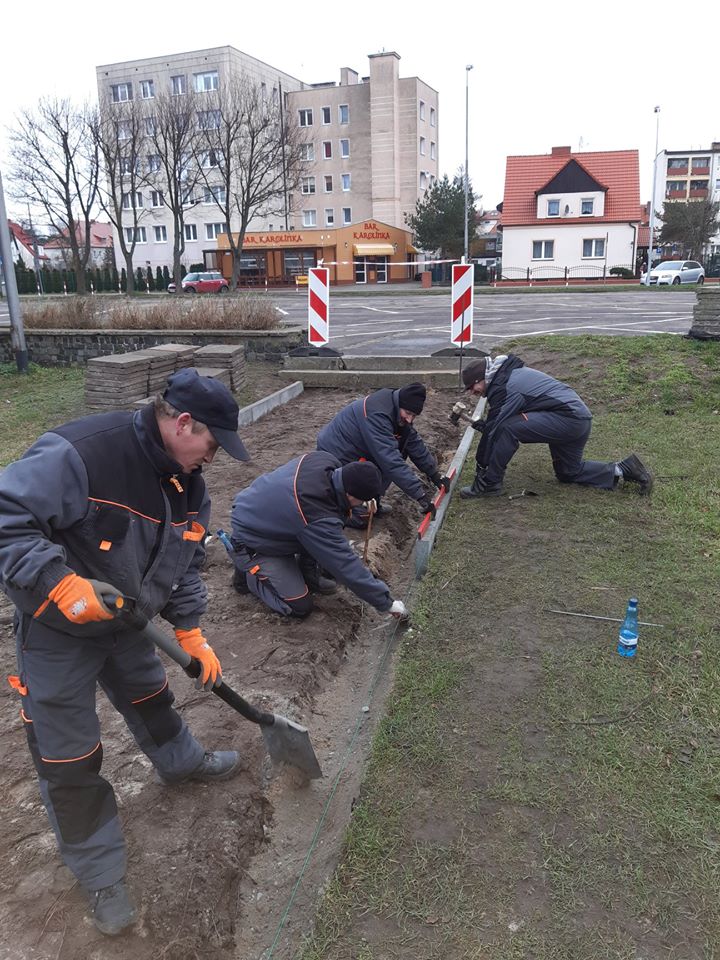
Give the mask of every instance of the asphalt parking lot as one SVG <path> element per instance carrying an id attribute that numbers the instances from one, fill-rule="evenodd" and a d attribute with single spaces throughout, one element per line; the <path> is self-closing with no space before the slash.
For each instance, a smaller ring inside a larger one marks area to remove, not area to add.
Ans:
<path id="1" fill-rule="evenodd" d="M 488 350 L 509 338 L 526 338 L 556 334 L 577 335 L 586 334 L 628 336 L 664 334 L 685 335 L 691 327 L 695 292 L 645 292 L 475 295 L 473 346 Z M 330 294 L 330 345 L 348 355 L 426 355 L 450 345 L 450 289 L 446 294 L 434 293 L 430 296 L 393 294 Z M 305 324 L 307 320 L 307 294 L 303 291 L 275 297 L 283 322 Z"/>

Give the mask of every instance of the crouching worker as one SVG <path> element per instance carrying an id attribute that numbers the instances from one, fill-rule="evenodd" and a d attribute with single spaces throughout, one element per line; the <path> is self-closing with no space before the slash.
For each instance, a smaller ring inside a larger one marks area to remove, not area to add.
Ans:
<path id="1" fill-rule="evenodd" d="M 543 443 L 549 446 L 554 472 L 559 482 L 586 485 L 602 489 L 614 489 L 621 480 L 638 484 L 640 494 L 650 494 L 653 482 L 652 473 L 633 452 L 621 462 L 584 460 L 584 450 L 591 433 L 592 413 L 573 389 L 545 373 L 525 366 L 520 358 L 511 354 L 471 361 L 462 371 L 463 384 L 473 395 L 488 398 L 489 417 L 472 425 L 483 433 L 476 452 L 476 474 L 473 484 L 460 490 L 463 499 L 501 495 L 505 470 L 521 443 Z"/>
<path id="2" fill-rule="evenodd" d="M 194 780 L 212 782 L 232 775 L 240 760 L 234 751 L 208 752 L 193 736 L 174 706 L 165 671 L 151 641 L 115 617 L 114 597 L 132 597 L 140 614 L 149 619 L 159 614 L 173 625 L 179 645 L 202 664 L 202 680 L 209 689 L 221 674 L 219 661 L 198 626 L 207 604 L 207 592 L 199 575 L 210 505 L 200 467 L 211 462 L 219 445 L 236 459 L 249 459 L 237 434 L 238 405 L 224 385 L 186 369 L 173 375 L 163 396 L 137 413 L 113 412 L 82 418 L 46 433 L 0 476 L 0 585 L 16 607 L 16 632 L 19 675 L 9 679 L 22 698 L 22 717 L 43 800 L 63 859 L 88 894 L 94 923 L 103 934 L 117 934 L 134 922 L 137 913 L 125 883 L 126 850 L 113 788 L 101 775 L 103 749 L 94 700 L 99 683 L 165 784 Z"/>
<path id="3" fill-rule="evenodd" d="M 426 387 L 417 381 L 399 389 L 383 388 L 343 408 L 318 434 L 317 448 L 333 454 L 344 464 L 357 460 L 367 460 L 377 465 L 382 475 L 382 495 L 393 482 L 409 497 L 417 502 L 423 513 L 434 512 L 434 505 L 421 481 L 407 464 L 408 459 L 438 488 L 442 486 L 449 492 L 450 481 L 441 475 L 436 461 L 413 426 L 415 420 L 422 412 L 426 398 Z M 349 526 L 364 528 L 367 524 L 367 511 L 355 510 Z M 381 517 L 391 512 L 391 508 L 378 500 L 377 516 Z"/>
<path id="4" fill-rule="evenodd" d="M 314 607 L 311 592 L 333 592 L 338 581 L 380 611 L 404 618 L 407 614 L 402 601 L 393 600 L 387 585 L 373 576 L 354 551 L 343 533 L 343 528 L 353 508 L 378 497 L 382 488 L 380 471 L 374 464 L 354 462 L 344 466 L 331 454 L 315 450 L 260 477 L 235 497 L 232 512 L 232 542 L 236 572 L 232 583 L 239 593 L 253 593 L 271 609 L 285 616 L 306 617 Z"/>

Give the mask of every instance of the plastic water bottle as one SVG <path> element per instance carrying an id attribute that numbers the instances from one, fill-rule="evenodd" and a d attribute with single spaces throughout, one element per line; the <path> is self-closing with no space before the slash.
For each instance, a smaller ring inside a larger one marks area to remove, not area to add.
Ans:
<path id="1" fill-rule="evenodd" d="M 624 657 L 631 658 L 636 655 L 639 634 L 638 631 L 638 602 L 637 598 L 631 598 L 628 603 L 626 615 L 619 632 L 618 644 L 617 649 L 618 654 Z"/>
<path id="2" fill-rule="evenodd" d="M 231 558 L 234 556 L 235 552 L 229 537 L 223 529 L 218 529 L 216 532 L 217 537 L 223 544 L 226 550 Z"/>

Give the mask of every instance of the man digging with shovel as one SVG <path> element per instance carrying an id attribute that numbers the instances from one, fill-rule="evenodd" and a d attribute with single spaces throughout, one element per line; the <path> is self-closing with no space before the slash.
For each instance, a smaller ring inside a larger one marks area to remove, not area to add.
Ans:
<path id="1" fill-rule="evenodd" d="M 211 462 L 219 446 L 238 461 L 250 459 L 237 433 L 238 406 L 226 386 L 186 368 L 170 377 L 164 394 L 139 412 L 113 412 L 79 419 L 47 433 L 0 475 L 0 585 L 14 604 L 19 675 L 9 679 L 22 698 L 22 715 L 43 801 L 63 859 L 88 894 L 93 922 L 103 934 L 118 934 L 136 920 L 136 911 L 125 884 L 126 851 L 113 788 L 100 774 L 103 752 L 94 698 L 99 683 L 166 785 L 191 780 L 213 782 L 233 775 L 240 759 L 235 751 L 208 752 L 193 736 L 173 704 L 165 671 L 152 642 L 115 615 L 117 597 L 131 598 L 140 616 L 149 619 L 159 614 L 174 626 L 178 644 L 202 665 L 201 680 L 207 690 L 222 676 L 219 661 L 201 633 L 199 621 L 207 606 L 206 589 L 199 575 L 211 505 L 200 468 Z"/>

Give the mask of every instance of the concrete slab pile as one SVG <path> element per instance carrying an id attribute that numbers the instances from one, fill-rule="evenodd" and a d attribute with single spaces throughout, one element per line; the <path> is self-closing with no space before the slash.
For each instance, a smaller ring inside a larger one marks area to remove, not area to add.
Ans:
<path id="1" fill-rule="evenodd" d="M 195 354 L 194 363 L 200 366 L 228 369 L 230 378 L 229 385 L 233 392 L 238 392 L 246 385 L 245 352 L 244 345 L 222 344 L 212 344 L 198 349 Z"/>

